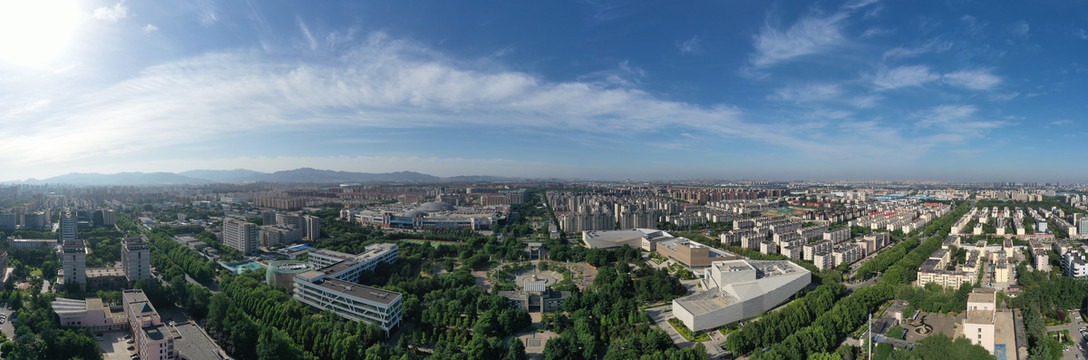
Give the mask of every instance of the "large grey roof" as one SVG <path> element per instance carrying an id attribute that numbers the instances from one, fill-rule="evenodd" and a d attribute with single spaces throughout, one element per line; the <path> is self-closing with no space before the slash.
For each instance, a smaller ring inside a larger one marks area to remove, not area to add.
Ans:
<path id="1" fill-rule="evenodd" d="M 442 202 L 428 202 L 421 205 L 418 209 L 425 211 L 432 212 L 451 211 L 455 209 L 455 207 L 449 204 Z"/>

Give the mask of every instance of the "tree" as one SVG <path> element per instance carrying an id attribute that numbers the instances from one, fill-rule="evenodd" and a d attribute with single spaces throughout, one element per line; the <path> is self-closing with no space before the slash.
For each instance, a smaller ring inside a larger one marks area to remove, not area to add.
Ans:
<path id="1" fill-rule="evenodd" d="M 510 344 L 504 357 L 503 356 L 503 360 L 526 360 L 526 353 L 524 343 L 520 339 L 514 338 L 510 338 Z"/>

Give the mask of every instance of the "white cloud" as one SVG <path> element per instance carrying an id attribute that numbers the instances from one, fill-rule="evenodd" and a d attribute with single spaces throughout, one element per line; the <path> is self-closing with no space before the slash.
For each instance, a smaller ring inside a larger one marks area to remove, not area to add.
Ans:
<path id="1" fill-rule="evenodd" d="M 0 162 L 54 162 L 107 155 L 130 153 L 183 144 L 201 143 L 248 131 L 289 131 L 327 129 L 389 129 L 505 127 L 610 134 L 646 133 L 666 129 L 689 128 L 717 135 L 790 143 L 774 126 L 742 122 L 740 110 L 726 105 L 705 107 L 660 99 L 636 89 L 581 82 L 551 82 L 523 72 L 477 70 L 456 65 L 431 50 L 406 41 L 392 40 L 380 33 L 371 35 L 365 45 L 339 56 L 333 63 L 265 59 L 259 51 L 217 53 L 144 69 L 134 78 L 100 89 L 83 90 L 81 95 L 55 99 L 61 103 L 33 111 L 34 124 L 17 127 L 5 120 L 0 125 Z M 642 71 L 629 64 L 621 64 L 621 70 L 636 74 Z M 0 120 L 13 110 L 0 105 Z"/>
<path id="2" fill-rule="evenodd" d="M 977 120 L 974 115 L 978 112 L 978 108 L 972 105 L 941 105 L 914 114 L 914 116 L 921 119 L 915 124 L 919 128 L 924 129 L 937 128 L 944 131 L 943 136 L 968 138 L 979 137 L 986 131 L 1009 125 L 1010 122 L 1002 120 Z"/>
<path id="3" fill-rule="evenodd" d="M 846 12 L 839 12 L 826 16 L 805 16 L 795 24 L 784 30 L 779 29 L 766 25 L 754 38 L 755 53 L 751 57 L 751 65 L 758 67 L 765 67 L 788 61 L 797 57 L 824 52 L 839 46 L 844 40 L 841 30 L 843 26 L 842 22 L 849 16 Z"/>
<path id="4" fill-rule="evenodd" d="M 950 85 L 976 90 L 990 90 L 1002 82 L 1001 78 L 992 74 L 990 69 L 976 69 L 972 70 L 966 70 L 949 73 L 943 76 L 943 80 Z"/>
<path id="5" fill-rule="evenodd" d="M 677 44 L 678 49 L 679 49 L 681 54 L 689 54 L 696 55 L 702 52 L 700 39 L 696 36 L 693 37 Z"/>
<path id="6" fill-rule="evenodd" d="M 1078 31 L 1076 34 L 1080 39 L 1084 40 L 1088 40 L 1088 31 L 1087 31 L 1084 29 L 1078 29 Z"/>
<path id="7" fill-rule="evenodd" d="M 156 26 L 151 24 L 147 24 L 147 25 L 143 27 L 143 31 L 145 34 L 157 31 L 160 29 Z"/>
<path id="8" fill-rule="evenodd" d="M 840 86 L 836 84 L 824 83 L 819 83 L 815 84 L 810 84 L 802 86 L 790 86 L 778 89 L 774 94 L 768 96 L 768 100 L 783 101 L 808 102 L 829 100 L 840 96 L 843 92 Z"/>
<path id="9" fill-rule="evenodd" d="M 907 87 L 920 86 L 932 81 L 939 79 L 941 76 L 930 71 L 929 67 L 920 65 L 898 67 L 890 70 L 885 70 L 878 73 L 873 77 L 873 83 L 879 90 L 887 90 Z"/>
<path id="10" fill-rule="evenodd" d="M 110 7 L 108 6 L 96 8 L 93 13 L 93 17 L 97 19 L 109 22 L 116 22 L 127 17 L 128 15 L 128 8 L 124 5 L 122 1 Z"/>

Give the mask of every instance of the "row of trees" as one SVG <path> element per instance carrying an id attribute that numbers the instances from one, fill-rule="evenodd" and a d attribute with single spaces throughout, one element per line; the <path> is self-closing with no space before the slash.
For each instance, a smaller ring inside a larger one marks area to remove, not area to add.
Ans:
<path id="1" fill-rule="evenodd" d="M 773 345 L 768 351 L 756 354 L 752 359 L 802 359 L 830 351 L 838 346 L 840 342 L 849 332 L 858 327 L 867 319 L 867 315 L 877 309 L 884 302 L 894 297 L 897 285 L 914 279 L 918 267 L 942 242 L 948 231 L 947 225 L 965 211 L 962 207 L 932 222 L 921 231 L 922 235 L 937 233 L 919 245 L 889 267 L 881 281 L 871 286 L 859 289 L 838 301 L 830 310 L 819 315 L 811 324 L 791 334 L 780 342 Z"/>
<path id="2" fill-rule="evenodd" d="M 177 242 L 172 239 L 172 229 L 166 226 L 157 228 L 146 234 L 152 247 L 151 256 L 151 263 L 162 275 L 164 279 L 172 279 L 177 276 L 187 274 L 195 280 L 205 284 L 211 283 L 215 276 L 217 266 L 215 262 L 207 259 L 194 250 Z"/>
<path id="3" fill-rule="evenodd" d="M 781 341 L 791 334 L 810 324 L 821 314 L 830 309 L 840 297 L 846 294 L 846 288 L 840 283 L 830 283 L 821 285 L 815 290 L 777 311 L 766 314 L 757 321 L 750 323 L 729 335 L 724 345 L 728 349 L 735 354 L 747 354 L 754 350 L 767 348 Z"/>

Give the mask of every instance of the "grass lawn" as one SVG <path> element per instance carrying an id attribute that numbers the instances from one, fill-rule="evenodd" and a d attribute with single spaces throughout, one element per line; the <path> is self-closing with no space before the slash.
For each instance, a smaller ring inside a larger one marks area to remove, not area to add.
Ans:
<path id="1" fill-rule="evenodd" d="M 701 331 L 693 334 L 679 319 L 671 318 L 667 320 L 671 326 L 672 325 L 683 338 L 688 341 L 700 342 L 704 342 L 710 340 L 709 335 L 705 332 Z"/>

